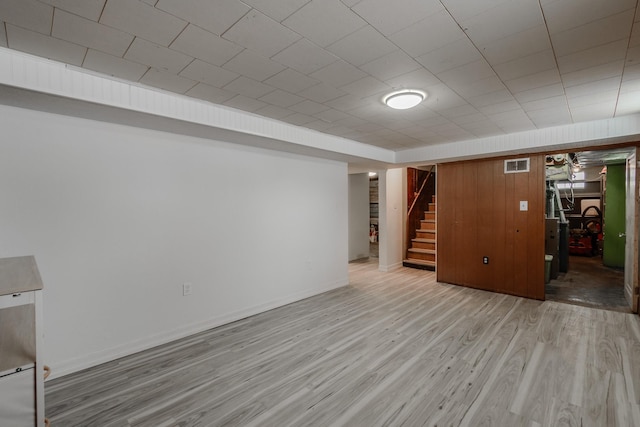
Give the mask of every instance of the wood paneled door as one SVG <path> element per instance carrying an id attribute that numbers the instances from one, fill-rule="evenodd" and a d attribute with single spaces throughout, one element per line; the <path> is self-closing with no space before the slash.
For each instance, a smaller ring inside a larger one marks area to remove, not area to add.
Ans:
<path id="1" fill-rule="evenodd" d="M 529 155 L 529 172 L 505 173 L 504 158 L 462 162 L 438 165 L 437 195 L 438 199 L 438 235 L 443 237 L 438 242 L 437 276 L 439 281 L 538 299 L 544 299 L 544 254 L 545 183 L 543 155 Z"/>

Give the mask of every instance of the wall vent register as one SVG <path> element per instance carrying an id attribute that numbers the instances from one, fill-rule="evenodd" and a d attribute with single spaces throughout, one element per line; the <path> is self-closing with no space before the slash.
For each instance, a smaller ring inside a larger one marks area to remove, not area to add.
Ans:
<path id="1" fill-rule="evenodd" d="M 504 173 L 521 173 L 530 171 L 530 158 L 521 158 L 519 159 L 512 159 L 504 161 Z"/>

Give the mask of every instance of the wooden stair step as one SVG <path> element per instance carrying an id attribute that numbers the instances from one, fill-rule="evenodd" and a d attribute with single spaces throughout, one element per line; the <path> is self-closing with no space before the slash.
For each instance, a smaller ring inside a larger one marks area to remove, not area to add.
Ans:
<path id="1" fill-rule="evenodd" d="M 429 254 L 436 254 L 436 250 L 424 249 L 412 248 L 407 251 L 414 253 Z"/>
<path id="2" fill-rule="evenodd" d="M 412 244 L 411 248 L 420 249 L 424 249 L 435 250 L 436 248 L 436 240 L 434 239 L 422 238 L 415 238 L 411 240 Z"/>
<path id="3" fill-rule="evenodd" d="M 434 261 L 435 263 L 436 251 L 434 250 L 426 249 L 410 248 L 407 252 L 407 257 L 413 259 L 419 259 L 425 261 Z"/>
<path id="4" fill-rule="evenodd" d="M 420 220 L 421 229 L 424 230 L 434 230 L 436 225 L 436 221 L 434 220 Z"/>
<path id="5" fill-rule="evenodd" d="M 421 269 L 426 270 L 435 271 L 436 267 L 436 263 L 433 261 L 427 261 L 418 259 L 408 258 L 403 261 L 403 266 L 413 268 Z"/>

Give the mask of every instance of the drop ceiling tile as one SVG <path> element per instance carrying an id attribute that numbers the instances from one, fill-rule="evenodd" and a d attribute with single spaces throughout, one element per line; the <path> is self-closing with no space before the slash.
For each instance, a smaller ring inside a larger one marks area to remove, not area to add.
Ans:
<path id="1" fill-rule="evenodd" d="M 340 97 L 332 100 L 325 103 L 327 105 L 340 111 L 347 112 L 356 108 L 363 107 L 361 106 L 369 105 L 369 102 L 359 97 L 349 94 Z"/>
<path id="2" fill-rule="evenodd" d="M 310 1 L 311 0 L 243 0 L 243 2 L 253 7 L 266 15 L 279 22 L 288 17 Z"/>
<path id="3" fill-rule="evenodd" d="M 276 62 L 270 60 L 250 50 L 246 49 L 222 66 L 224 68 L 258 81 L 263 81 L 285 69 L 284 66 Z"/>
<path id="4" fill-rule="evenodd" d="M 626 61 L 628 63 L 638 62 L 640 59 L 640 46 L 634 46 L 636 47 L 631 47 L 627 50 Z"/>
<path id="5" fill-rule="evenodd" d="M 556 69 L 556 61 L 552 50 L 548 49 L 537 53 L 526 56 L 507 62 L 492 66 L 500 78 L 504 81 L 511 80 L 549 70 Z"/>
<path id="6" fill-rule="evenodd" d="M 526 113 L 521 109 L 516 109 L 518 110 L 513 110 L 492 114 L 488 116 L 490 120 L 496 124 L 501 127 L 508 125 L 510 123 L 531 123 L 531 121 Z"/>
<path id="7" fill-rule="evenodd" d="M 478 138 L 497 135 L 504 134 L 504 132 L 500 127 L 493 123 L 486 120 L 483 121 L 461 125 L 462 129 L 466 130 Z"/>
<path id="8" fill-rule="evenodd" d="M 222 37 L 239 45 L 257 52 L 266 57 L 270 57 L 288 47 L 300 39 L 301 36 L 258 11 L 254 9 L 247 14 L 222 35 Z"/>
<path id="9" fill-rule="evenodd" d="M 81 65 L 87 49 L 78 45 L 65 41 L 49 37 L 39 33 L 14 26 L 6 22 L 7 39 L 9 48 L 25 52 L 42 57 L 59 61 L 68 64 L 79 66 Z"/>
<path id="10" fill-rule="evenodd" d="M 384 81 L 390 86 L 397 89 L 404 88 L 426 89 L 431 86 L 441 84 L 441 81 L 434 75 L 424 68 L 420 68 L 412 71 Z"/>
<path id="11" fill-rule="evenodd" d="M 346 92 L 340 90 L 322 83 L 311 87 L 302 91 L 298 92 L 298 95 L 316 102 L 323 103 L 340 97 L 346 94 Z"/>
<path id="12" fill-rule="evenodd" d="M 390 39 L 398 46 L 410 55 L 414 57 L 418 57 L 436 49 L 440 48 L 454 41 L 465 37 L 465 35 L 458 25 L 447 12 L 443 10 L 432 15 L 390 36 Z"/>
<path id="13" fill-rule="evenodd" d="M 349 115 L 343 112 L 331 108 L 326 110 L 325 110 L 318 113 L 314 114 L 314 116 L 326 122 L 336 122 L 343 119 L 350 117 Z"/>
<path id="14" fill-rule="evenodd" d="M 324 49 L 316 45 L 305 39 L 302 39 L 271 58 L 273 60 L 296 70 L 304 74 L 310 74 L 338 60 L 338 58 Z"/>
<path id="15" fill-rule="evenodd" d="M 460 106 L 451 108 L 444 110 L 440 110 L 439 113 L 442 116 L 450 120 L 471 114 L 475 114 L 479 113 L 477 109 L 469 104 L 465 104 Z"/>
<path id="16" fill-rule="evenodd" d="M 298 126 L 301 126 L 307 123 L 316 121 L 316 119 L 312 117 L 299 113 L 295 113 L 282 119 L 282 121 Z"/>
<path id="17" fill-rule="evenodd" d="M 561 83 L 562 81 L 558 72 L 555 68 L 549 70 L 540 72 L 516 79 L 505 81 L 505 85 L 510 89 L 512 93 L 523 92 L 528 90 L 552 85 L 553 84 Z"/>
<path id="18" fill-rule="evenodd" d="M 474 106 L 481 112 L 488 116 L 515 110 L 521 110 L 520 104 L 512 97 L 511 101 L 506 101 L 495 104 L 491 104 L 483 106 L 472 104 Z"/>
<path id="19" fill-rule="evenodd" d="M 438 115 L 435 116 L 425 120 L 424 121 L 420 123 L 420 125 L 428 129 L 432 128 L 432 127 L 441 125 L 449 123 L 451 123 L 448 119 L 438 114 Z"/>
<path id="20" fill-rule="evenodd" d="M 126 80 L 133 81 L 138 81 L 147 71 L 149 66 L 143 65 L 97 51 L 89 49 L 84 59 L 82 66 L 84 68 Z"/>
<path id="21" fill-rule="evenodd" d="M 439 1 L 433 0 L 396 0 L 392 2 L 385 0 L 363 0 L 356 5 L 353 10 L 381 32 L 386 35 L 391 35 L 431 15 L 443 10 L 443 6 Z"/>
<path id="22" fill-rule="evenodd" d="M 307 123 L 305 123 L 304 127 L 310 129 L 315 130 L 321 132 L 323 132 L 330 128 L 332 125 L 331 123 L 320 120 L 314 120 L 314 121 Z"/>
<path id="23" fill-rule="evenodd" d="M 155 44 L 140 38 L 136 38 L 128 50 L 124 57 L 126 59 L 176 74 L 178 73 L 193 60 L 193 58 L 183 54 Z"/>
<path id="24" fill-rule="evenodd" d="M 625 49 L 629 36 L 633 19 L 633 9 L 632 11 L 620 13 L 600 20 L 589 23 L 576 28 L 551 35 L 552 42 L 557 56 L 564 56 L 609 43 L 621 40 L 625 40 Z"/>
<path id="25" fill-rule="evenodd" d="M 109 0 L 106 5 L 100 19 L 100 23 L 143 38 L 151 42 L 167 47 L 186 26 L 187 22 L 184 21 L 144 3 L 138 1 L 122 0 Z"/>
<path id="26" fill-rule="evenodd" d="M 286 19 L 282 23 L 294 31 L 320 46 L 325 47 L 366 25 L 365 21 L 338 0 L 325 0 L 321 1 L 311 1 Z"/>
<path id="27" fill-rule="evenodd" d="M 122 57 L 133 40 L 133 36 L 115 29 L 61 10 L 56 10 L 54 17 L 52 32 L 53 37 L 64 40 L 98 50 L 116 56 Z"/>
<path id="28" fill-rule="evenodd" d="M 640 46 L 640 24 L 639 26 L 636 20 L 632 28 L 632 32 L 631 37 L 629 43 L 629 47 L 636 47 Z M 638 18 L 638 16 L 635 17 Z"/>
<path id="29" fill-rule="evenodd" d="M 477 60 L 482 59 L 482 55 L 478 51 L 474 45 L 466 38 L 461 38 L 451 43 L 420 56 L 416 60 L 432 73 L 437 74 L 447 70 L 461 66 Z"/>
<path id="30" fill-rule="evenodd" d="M 181 34 L 174 40 L 170 46 L 171 49 L 176 50 L 214 65 L 221 66 L 242 51 L 244 48 L 235 44 L 197 26 L 189 24 Z"/>
<path id="31" fill-rule="evenodd" d="M 311 116 L 321 112 L 330 109 L 325 105 L 308 100 L 306 100 L 291 106 L 288 108 L 293 111 Z"/>
<path id="32" fill-rule="evenodd" d="M 239 76 L 238 74 L 196 59 L 180 72 L 180 75 L 186 78 L 204 83 L 219 88 L 221 88 L 234 80 Z"/>
<path id="33" fill-rule="evenodd" d="M 612 62 L 625 58 L 627 45 L 627 40 L 621 40 L 603 45 L 565 56 L 561 56 L 557 58 L 558 64 L 561 74 L 582 70 Z"/>
<path id="34" fill-rule="evenodd" d="M 46 3 L 61 9 L 97 22 L 103 10 L 106 0 L 40 0 L 41 2 Z"/>
<path id="35" fill-rule="evenodd" d="M 626 64 L 624 68 L 623 81 L 631 80 L 640 79 L 640 63 L 633 63 L 631 64 Z"/>
<path id="36" fill-rule="evenodd" d="M 440 111 L 469 104 L 462 97 L 444 84 L 442 83 L 424 87 L 428 95 L 427 99 L 422 103 L 427 107 L 435 111 Z"/>
<path id="37" fill-rule="evenodd" d="M 249 112 L 254 112 L 266 106 L 265 103 L 255 99 L 241 95 L 238 95 L 224 102 L 223 101 L 223 105 Z"/>
<path id="38" fill-rule="evenodd" d="M 267 85 L 243 76 L 237 77 L 237 79 L 223 87 L 223 89 L 243 95 L 250 98 L 259 98 L 273 91 L 273 87 Z"/>
<path id="39" fill-rule="evenodd" d="M 640 79 L 632 79 L 628 80 L 623 80 L 620 87 L 620 94 L 631 92 L 633 92 L 640 91 Z"/>
<path id="40" fill-rule="evenodd" d="M 555 126 L 573 123 L 571 116 L 567 107 L 562 108 L 537 110 L 528 113 L 528 114 L 533 123 L 539 128 Z"/>
<path id="41" fill-rule="evenodd" d="M 339 60 L 311 74 L 310 76 L 319 80 L 331 86 L 338 88 L 347 84 L 351 83 L 364 77 L 366 77 L 366 73 L 365 73 L 352 65 L 341 60 Z"/>
<path id="42" fill-rule="evenodd" d="M 548 98 L 556 97 L 561 95 L 564 96 L 564 89 L 561 83 L 557 83 L 549 86 L 541 87 L 521 92 L 515 93 L 514 92 L 514 96 L 521 104 Z"/>
<path id="43" fill-rule="evenodd" d="M 468 98 L 469 103 L 473 106 L 477 108 L 484 107 L 497 104 L 509 103 L 513 103 L 517 104 L 512 94 L 503 86 L 501 89 L 472 97 Z"/>
<path id="44" fill-rule="evenodd" d="M 625 93 L 621 93 L 617 103 L 615 115 L 620 116 L 630 114 L 635 114 L 640 112 L 640 90 L 635 91 L 630 91 Z"/>
<path id="45" fill-rule="evenodd" d="M 454 123 L 466 129 L 466 126 L 470 124 L 481 123 L 487 123 L 488 119 L 485 115 L 477 111 L 476 113 L 465 115 L 458 117 L 451 118 L 450 120 Z"/>
<path id="46" fill-rule="evenodd" d="M 563 109 L 563 108 L 568 110 L 568 105 L 566 97 L 563 95 L 558 95 L 531 101 L 523 102 L 521 104 L 523 109 L 528 113 L 539 110 L 554 110 Z"/>
<path id="47" fill-rule="evenodd" d="M 618 0 L 613 2 L 608 0 L 565 0 L 559 1 L 549 2 L 543 5 L 543 9 L 549 30 L 552 34 L 575 28 L 624 11 L 636 9 L 636 0 Z"/>
<path id="48" fill-rule="evenodd" d="M 623 67 L 623 59 L 610 63 L 597 66 L 570 73 L 567 73 L 562 76 L 563 83 L 566 88 L 578 85 L 583 85 L 592 82 L 615 77 L 620 81 L 620 76 L 622 75 Z"/>
<path id="49" fill-rule="evenodd" d="M 327 47 L 327 50 L 351 64 L 358 66 L 366 64 L 387 54 L 397 50 L 397 47 L 370 25 L 367 25 L 348 35 Z"/>
<path id="50" fill-rule="evenodd" d="M 192 97 L 211 102 L 216 104 L 220 104 L 234 97 L 235 94 L 213 86 L 208 85 L 204 83 L 198 83 L 186 93 L 186 95 Z"/>
<path id="51" fill-rule="evenodd" d="M 538 26 L 544 25 L 544 20 L 537 0 L 522 0 L 503 3 L 496 7 L 485 11 L 473 17 L 460 21 L 461 25 L 474 43 L 479 46 L 485 45 L 489 42 L 520 33 L 524 30 Z"/>
<path id="52" fill-rule="evenodd" d="M 370 76 L 368 76 L 361 79 L 343 86 L 339 87 L 339 89 L 356 96 L 363 97 L 373 96 L 391 91 L 391 87 Z"/>
<path id="53" fill-rule="evenodd" d="M 304 101 L 304 98 L 287 92 L 282 90 L 275 90 L 261 97 L 260 100 L 273 105 L 285 108 L 289 107 L 300 102 Z"/>
<path id="54" fill-rule="evenodd" d="M 524 131 L 537 129 L 536 125 L 535 125 L 531 119 L 527 115 L 527 119 L 520 122 L 516 121 L 500 123 L 495 123 L 506 133 L 522 132 Z"/>
<path id="55" fill-rule="evenodd" d="M 492 64 L 496 65 L 511 61 L 537 53 L 545 51 L 551 51 L 552 47 L 545 25 L 539 25 L 497 40 L 493 40 L 478 46 L 487 60 Z"/>
<path id="56" fill-rule="evenodd" d="M 7 43 L 5 27 L 5 23 L 2 21 L 0 21 L 0 46 L 7 47 Z"/>
<path id="57" fill-rule="evenodd" d="M 481 14 L 511 0 L 486 0 L 480 1 L 458 0 L 442 0 L 442 2 L 452 15 L 459 21 L 465 21 L 473 17 Z"/>
<path id="58" fill-rule="evenodd" d="M 497 76 L 493 75 L 482 79 L 474 81 L 468 84 L 460 85 L 451 85 L 451 88 L 455 90 L 459 95 L 466 99 L 475 98 L 479 96 L 506 89 L 504 84 Z"/>
<path id="59" fill-rule="evenodd" d="M 291 110 L 273 105 L 267 105 L 255 111 L 256 114 L 278 120 L 293 114 Z"/>
<path id="60" fill-rule="evenodd" d="M 148 72 L 138 81 L 141 83 L 169 91 L 183 94 L 196 85 L 195 81 L 178 76 L 174 74 L 152 68 L 148 70 Z"/>
<path id="61" fill-rule="evenodd" d="M 289 68 L 288 68 L 264 81 L 271 86 L 293 93 L 296 93 L 309 88 L 318 84 L 319 81 Z"/>
<path id="62" fill-rule="evenodd" d="M 217 35 L 221 35 L 247 13 L 251 8 L 239 0 L 159 0 L 155 7 L 207 30 Z"/>
<path id="63" fill-rule="evenodd" d="M 583 122 L 613 117 L 615 113 L 615 108 L 616 104 L 615 101 L 610 101 L 601 103 L 582 106 L 571 106 L 571 115 L 574 122 Z"/>
<path id="64" fill-rule="evenodd" d="M 571 96 L 567 96 L 567 101 L 572 112 L 573 113 L 574 108 L 581 107 L 598 104 L 599 105 L 606 103 L 615 104 L 618 96 L 618 89 L 606 91 L 597 92 L 581 95 Z"/>
<path id="65" fill-rule="evenodd" d="M 50 35 L 54 8 L 35 0 L 2 0 L 0 3 L 0 21 L 30 30 L 43 34 Z"/>
<path id="66" fill-rule="evenodd" d="M 360 69 L 382 81 L 390 79 L 410 72 L 421 68 L 421 65 L 408 55 L 400 50 L 394 50 L 394 51 L 359 67 Z"/>
<path id="67" fill-rule="evenodd" d="M 485 78 L 495 76 L 494 71 L 484 59 L 480 59 L 470 63 L 460 66 L 437 75 L 445 84 L 463 86 L 475 81 L 481 80 Z"/>
<path id="68" fill-rule="evenodd" d="M 590 95 L 593 93 L 597 93 L 615 91 L 617 92 L 620 87 L 621 81 L 619 76 L 609 78 L 568 87 L 565 84 L 565 92 L 568 99 Z"/>

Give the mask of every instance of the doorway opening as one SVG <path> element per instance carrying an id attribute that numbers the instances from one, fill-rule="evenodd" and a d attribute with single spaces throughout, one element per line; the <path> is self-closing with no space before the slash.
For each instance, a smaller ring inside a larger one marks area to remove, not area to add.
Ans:
<path id="1" fill-rule="evenodd" d="M 370 172 L 369 175 L 369 258 L 379 259 L 379 183 L 378 174 L 375 172 Z"/>
<path id="2" fill-rule="evenodd" d="M 625 294 L 625 288 L 637 282 L 637 267 L 636 218 L 637 212 L 636 205 L 637 181 L 635 175 L 635 147 L 598 150 L 546 155 L 545 166 L 546 174 L 545 281 L 545 299 L 596 308 L 626 312 L 632 312 L 631 300 Z"/>

